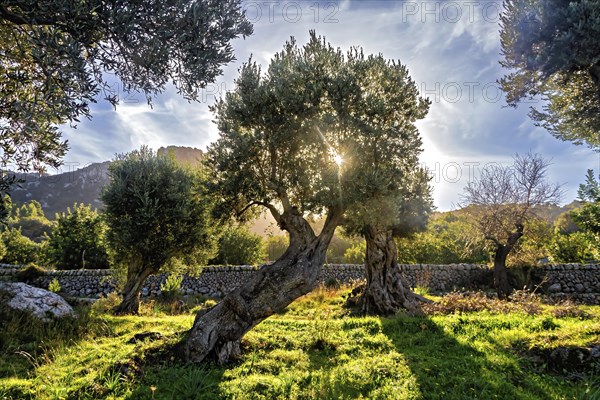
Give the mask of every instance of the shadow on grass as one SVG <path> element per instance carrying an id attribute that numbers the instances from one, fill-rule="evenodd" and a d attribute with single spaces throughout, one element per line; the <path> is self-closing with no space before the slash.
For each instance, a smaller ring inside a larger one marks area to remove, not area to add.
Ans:
<path id="1" fill-rule="evenodd" d="M 146 365 L 144 369 L 144 373 L 142 378 L 133 385 L 131 395 L 127 396 L 128 399 L 180 399 L 184 400 L 189 399 L 216 399 L 220 397 L 219 383 L 221 382 L 224 370 L 211 365 L 194 365 L 176 364 L 168 363 L 153 365 Z"/>
<path id="2" fill-rule="evenodd" d="M 417 317 L 399 316 L 391 319 L 382 319 L 383 333 L 392 341 L 398 352 L 404 356 L 409 367 L 416 378 L 423 399 L 429 399 L 533 399 L 564 398 L 553 388 L 554 378 L 539 376 L 523 369 L 515 357 L 496 348 L 491 343 L 488 352 L 479 351 L 468 344 L 468 338 L 462 344 L 453 333 L 445 332 L 443 328 L 427 317 Z"/>

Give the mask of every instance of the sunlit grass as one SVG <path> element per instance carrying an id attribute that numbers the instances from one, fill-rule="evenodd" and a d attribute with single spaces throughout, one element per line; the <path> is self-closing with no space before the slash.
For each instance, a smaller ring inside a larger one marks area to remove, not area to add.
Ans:
<path id="1" fill-rule="evenodd" d="M 533 349 L 550 349 L 560 346 L 587 346 L 598 341 L 600 330 L 600 306 L 575 307 L 586 312 L 587 317 L 574 317 L 574 308 L 564 312 L 553 306 L 541 305 L 537 314 L 517 310 L 437 313 L 422 317 L 397 316 L 390 318 L 352 316 L 343 306 L 348 289 L 337 290 L 321 288 L 295 302 L 284 311 L 268 319 L 247 334 L 242 342 L 243 354 L 240 360 L 226 367 L 186 365 L 158 351 L 176 343 L 191 326 L 194 316 L 192 312 L 172 316 L 170 307 L 155 302 L 143 304 L 143 315 L 135 317 L 113 317 L 105 311 L 111 307 L 97 306 L 81 318 L 82 325 L 62 326 L 34 326 L 19 318 L 3 323 L 1 332 L 0 399 L 99 399 L 211 399 L 218 398 L 241 399 L 320 399 L 357 398 L 412 399 L 594 399 L 600 395 L 595 369 L 574 374 L 550 372 L 530 361 L 527 355 Z M 159 332 L 160 339 L 133 343 L 131 337 L 140 332 Z"/>

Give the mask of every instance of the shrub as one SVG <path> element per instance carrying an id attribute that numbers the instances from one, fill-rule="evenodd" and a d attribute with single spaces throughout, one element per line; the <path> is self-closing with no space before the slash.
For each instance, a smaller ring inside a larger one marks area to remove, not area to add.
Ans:
<path id="1" fill-rule="evenodd" d="M 219 240 L 218 256 L 210 262 L 213 264 L 226 265 L 255 265 L 261 263 L 266 257 L 262 238 L 258 235 L 254 234 L 245 226 L 238 226 L 227 229 L 223 234 Z"/>
<path id="2" fill-rule="evenodd" d="M 164 283 L 161 284 L 160 288 L 162 296 L 167 300 L 171 300 L 176 298 L 180 294 L 181 284 L 183 280 L 183 275 L 173 274 L 173 273 L 168 275 Z"/>
<path id="3" fill-rule="evenodd" d="M 50 283 L 48 287 L 48 290 L 52 292 L 57 293 L 61 291 L 61 287 L 59 282 L 57 278 L 54 278 Z"/>
<path id="4" fill-rule="evenodd" d="M 17 273 L 15 277 L 18 282 L 30 283 L 41 276 L 45 275 L 46 271 L 42 268 L 34 264 L 29 264 L 27 267 Z"/>
<path id="5" fill-rule="evenodd" d="M 52 230 L 47 240 L 47 244 L 44 248 L 44 256 L 46 263 L 58 269 L 80 269 L 84 268 L 99 269 L 105 269 L 109 267 L 108 249 L 105 238 L 106 226 L 100 214 L 90 206 L 75 203 L 73 209 L 69 208 L 66 212 L 57 215 L 57 224 Z"/>
<path id="6" fill-rule="evenodd" d="M 495 313 L 523 312 L 532 315 L 540 314 L 542 311 L 539 298 L 525 292 L 517 291 L 511 298 L 511 302 L 501 301 L 496 298 L 487 296 L 483 293 L 479 292 L 464 293 L 452 292 L 442 297 L 438 302 L 430 304 L 423 305 L 423 309 L 426 314 L 440 314 L 444 315 L 456 313 L 487 311 Z"/>
<path id="7" fill-rule="evenodd" d="M 1 233 L 1 238 L 6 251 L 2 259 L 3 263 L 22 265 L 36 261 L 39 245 L 28 238 L 23 236 L 20 229 L 10 228 Z"/>
<path id="8" fill-rule="evenodd" d="M 340 288 L 340 284 L 338 280 L 334 277 L 330 277 L 325 281 L 324 286 L 328 289 L 338 289 Z"/>

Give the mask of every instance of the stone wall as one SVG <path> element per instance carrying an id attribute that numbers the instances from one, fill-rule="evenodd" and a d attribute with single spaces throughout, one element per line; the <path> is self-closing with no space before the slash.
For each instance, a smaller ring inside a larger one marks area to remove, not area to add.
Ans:
<path id="1" fill-rule="evenodd" d="M 600 265 L 565 264 L 513 271 L 514 276 L 520 275 L 522 280 L 515 279 L 515 285 L 519 287 L 524 284 L 557 299 L 571 298 L 576 301 L 589 304 L 600 304 Z M 492 271 L 485 265 L 458 264 L 442 265 L 418 264 L 420 265 L 399 265 L 411 287 L 423 286 L 434 292 L 445 292 L 455 290 L 464 290 L 489 289 L 492 281 Z M 71 271 L 49 271 L 31 283 L 37 286 L 47 288 L 49 283 L 55 278 L 59 281 L 63 293 L 67 296 L 93 298 L 104 296 L 115 290 L 115 280 L 110 270 L 73 270 Z M 212 297 L 221 297 L 244 283 L 252 275 L 256 268 L 252 266 L 211 266 L 202 268 L 202 272 L 198 277 L 184 276 L 181 287 L 184 294 L 191 295 L 200 294 Z M 364 279 L 364 265 L 339 264 L 324 266 L 318 281 L 327 285 L 342 284 Z M 142 291 L 143 297 L 160 295 L 160 286 L 166 280 L 167 274 L 160 274 L 149 277 Z M 20 269 L 13 266 L 0 266 L 0 280 L 11 280 Z"/>

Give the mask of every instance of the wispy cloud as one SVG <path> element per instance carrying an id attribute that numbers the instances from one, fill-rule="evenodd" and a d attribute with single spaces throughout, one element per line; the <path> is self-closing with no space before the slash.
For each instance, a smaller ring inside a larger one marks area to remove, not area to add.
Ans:
<path id="1" fill-rule="evenodd" d="M 476 164 L 482 166 L 490 162 L 508 163 L 516 152 L 534 151 L 553 159 L 551 178 L 566 184 L 567 194 L 564 200 L 572 200 L 587 168 L 600 168 L 600 155 L 587 149 L 558 141 L 541 128 L 535 127 L 527 115 L 529 105 L 522 105 L 518 109 L 506 108 L 503 96 L 495 83 L 504 73 L 498 63 L 500 51 L 498 17 L 501 0 L 483 2 L 461 1 L 285 1 L 274 2 L 248 1 L 242 2 L 255 26 L 255 34 L 245 40 L 239 39 L 233 42 L 237 61 L 225 67 L 223 76 L 201 93 L 199 103 L 188 103 L 171 88 L 157 98 L 152 109 L 142 100 L 138 103 L 121 103 L 115 112 L 100 104 L 93 108 L 94 119 L 82 123 L 77 131 L 65 133 L 72 146 L 66 160 L 94 162 L 109 159 L 116 153 L 125 152 L 146 144 L 155 148 L 166 145 L 182 145 L 204 148 L 218 136 L 208 107 L 227 90 L 233 88 L 239 66 L 252 55 L 254 60 L 266 67 L 273 54 L 293 35 L 301 44 L 308 39 L 308 30 L 314 29 L 334 45 L 346 49 L 355 45 L 363 46 L 366 53 L 383 53 L 385 57 L 400 60 L 407 65 L 413 78 L 423 93 L 433 101 L 428 117 L 419 123 L 425 145 L 422 159 L 436 175 L 434 180 L 436 205 L 443 210 L 452 208 Z M 459 180 L 454 176 L 457 164 L 461 168 Z"/>

